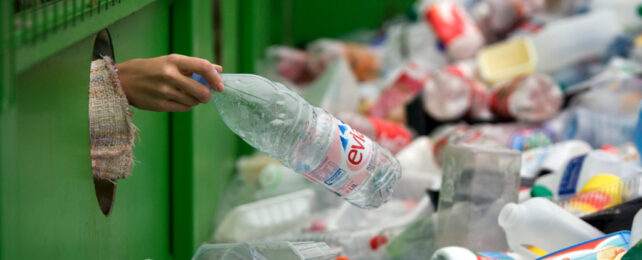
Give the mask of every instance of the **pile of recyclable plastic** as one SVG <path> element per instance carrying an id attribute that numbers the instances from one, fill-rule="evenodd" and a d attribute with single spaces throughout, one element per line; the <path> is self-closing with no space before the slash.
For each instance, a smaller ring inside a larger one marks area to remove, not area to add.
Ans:
<path id="1" fill-rule="evenodd" d="M 313 105 L 321 107 L 394 154 L 403 171 L 390 200 L 376 209 L 362 209 L 349 203 L 279 162 L 261 153 L 243 157 L 236 162 L 237 175 L 228 186 L 218 208 L 211 243 L 200 247 L 193 259 L 471 259 L 516 259 L 621 260 L 642 259 L 642 163 L 639 152 L 642 148 L 642 0 L 426 0 L 417 2 L 412 10 L 385 23 L 379 31 L 353 33 L 339 39 L 318 39 L 302 50 L 280 45 L 268 48 L 260 69 L 262 75 L 295 91 Z"/>

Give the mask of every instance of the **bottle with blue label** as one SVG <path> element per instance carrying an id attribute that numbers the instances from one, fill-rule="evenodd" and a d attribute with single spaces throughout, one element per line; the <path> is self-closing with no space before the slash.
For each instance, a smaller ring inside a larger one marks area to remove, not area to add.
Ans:
<path id="1" fill-rule="evenodd" d="M 213 102 L 227 126 L 249 144 L 281 162 L 307 178 L 324 186 L 354 205 L 364 208 L 376 208 L 389 200 L 394 186 L 401 176 L 400 165 L 390 152 L 322 109 L 311 105 L 298 95 L 280 83 L 276 83 L 259 76 L 247 74 L 221 74 L 226 90 L 213 95 Z M 202 78 L 195 74 L 192 78 L 206 85 Z"/>

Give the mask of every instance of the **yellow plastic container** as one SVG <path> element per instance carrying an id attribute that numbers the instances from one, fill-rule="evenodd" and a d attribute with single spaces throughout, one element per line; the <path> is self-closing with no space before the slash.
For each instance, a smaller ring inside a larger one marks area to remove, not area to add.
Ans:
<path id="1" fill-rule="evenodd" d="M 535 50 L 532 41 L 528 38 L 520 37 L 488 46 L 479 51 L 477 58 L 480 73 L 484 80 L 491 85 L 495 85 L 504 81 L 506 81 L 518 76 L 532 74 L 536 69 L 537 60 Z"/>

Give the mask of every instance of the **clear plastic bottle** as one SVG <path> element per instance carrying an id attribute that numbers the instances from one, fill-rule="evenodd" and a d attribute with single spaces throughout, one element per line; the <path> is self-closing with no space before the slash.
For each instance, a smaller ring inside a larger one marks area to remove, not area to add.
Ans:
<path id="1" fill-rule="evenodd" d="M 473 57 L 478 50 L 484 45 L 485 41 L 481 32 L 473 20 L 463 6 L 458 1 L 444 0 L 431 2 L 423 8 L 423 12 L 425 19 L 431 26 L 433 30 L 439 39 L 445 46 L 449 56 L 455 60 L 460 60 Z"/>
<path id="2" fill-rule="evenodd" d="M 474 60 L 467 60 L 446 67 L 433 73 L 424 84 L 422 93 L 424 110 L 431 116 L 439 120 L 447 120 L 458 119 L 469 113 L 471 118 L 483 120 L 490 119 L 492 116 L 488 106 L 490 95 L 487 87 L 478 80 L 477 66 Z"/>
<path id="3" fill-rule="evenodd" d="M 514 118 L 521 121 L 532 122 L 541 122 L 552 118 L 559 110 L 563 101 L 563 93 L 559 87 L 550 76 L 543 74 L 535 74 L 525 77 L 519 77 L 503 85 L 498 87 L 498 89 L 491 98 L 491 109 L 495 115 L 501 118 Z"/>
<path id="4" fill-rule="evenodd" d="M 272 157 L 278 159 L 284 164 L 307 178 L 324 186 L 354 205 L 364 208 L 376 208 L 389 200 L 394 186 L 401 175 L 399 163 L 389 152 L 322 109 L 312 106 L 297 94 L 281 84 L 273 82 L 259 76 L 247 74 L 221 74 L 226 90 L 213 95 L 212 100 L 227 126 L 249 144 Z M 193 78 L 204 84 L 202 77 L 194 74 Z"/>
<path id="5" fill-rule="evenodd" d="M 544 0 L 513 0 L 509 1 L 503 0 L 484 0 L 478 2 L 473 8 L 472 15 L 485 33 L 492 39 L 506 35 L 508 33 L 518 25 L 523 19 L 531 16 L 540 10 L 544 7 Z"/>

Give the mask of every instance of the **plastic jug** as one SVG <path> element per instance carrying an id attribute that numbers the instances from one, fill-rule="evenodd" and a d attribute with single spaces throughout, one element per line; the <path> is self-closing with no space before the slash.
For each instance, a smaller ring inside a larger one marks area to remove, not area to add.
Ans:
<path id="1" fill-rule="evenodd" d="M 544 198 L 532 198 L 523 203 L 519 204 L 509 203 L 502 209 L 499 215 L 498 222 L 505 232 L 508 244 L 512 251 L 516 252 L 525 257 L 534 258 L 540 256 L 527 249 L 528 246 L 534 246 L 549 253 L 553 252 L 557 250 L 599 237 L 604 235 L 603 233 L 592 226 L 573 215 L 549 200 Z"/>

